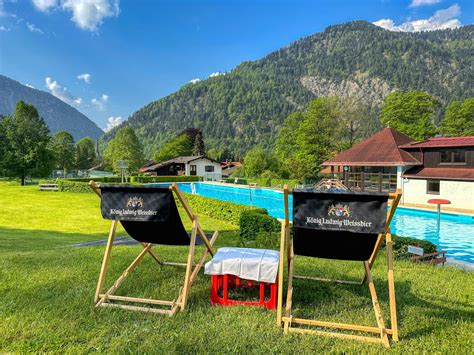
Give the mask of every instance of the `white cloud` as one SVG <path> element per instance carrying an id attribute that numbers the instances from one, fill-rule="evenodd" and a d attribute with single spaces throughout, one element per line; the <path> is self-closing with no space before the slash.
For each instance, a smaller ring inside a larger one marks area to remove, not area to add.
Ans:
<path id="1" fill-rule="evenodd" d="M 454 29 L 461 26 L 461 22 L 457 18 L 461 13 L 459 5 L 455 4 L 448 8 L 436 11 L 433 16 L 427 19 L 423 19 L 405 22 L 400 25 L 396 25 L 392 19 L 382 19 L 373 23 L 373 24 L 391 31 L 410 32 L 431 31 L 445 29 Z"/>
<path id="2" fill-rule="evenodd" d="M 91 75 L 87 73 L 84 73 L 79 75 L 78 74 L 77 79 L 82 80 L 86 83 L 89 84 L 90 84 L 91 80 Z"/>
<path id="3" fill-rule="evenodd" d="M 34 33 L 44 34 L 43 30 L 42 30 L 33 24 L 28 22 L 27 23 L 27 27 L 30 32 L 36 32 Z"/>
<path id="4" fill-rule="evenodd" d="M 56 0 L 33 0 L 33 3 L 36 8 L 41 11 L 47 11 L 57 6 L 58 5 L 58 1 Z"/>
<path id="5" fill-rule="evenodd" d="M 219 72 L 214 72 L 209 75 L 210 78 L 215 77 L 222 75 L 225 75 L 225 73 L 221 72 L 217 71 Z"/>
<path id="6" fill-rule="evenodd" d="M 197 78 L 195 78 L 191 80 L 190 79 L 189 83 L 195 84 L 201 81 L 201 79 Z"/>
<path id="7" fill-rule="evenodd" d="M 2 25 L 0 25 L 0 32 L 9 32 L 10 30 L 10 28 L 8 28 Z"/>
<path id="8" fill-rule="evenodd" d="M 36 89 L 36 87 L 30 84 L 26 83 L 27 84 L 23 84 L 26 86 L 33 89 Z"/>
<path id="9" fill-rule="evenodd" d="M 93 106 L 99 111 L 104 111 L 106 110 L 106 106 L 105 104 L 107 103 L 109 96 L 103 93 L 99 99 L 93 98 L 91 101 L 92 106 Z"/>
<path id="10" fill-rule="evenodd" d="M 104 19 L 108 17 L 116 17 L 120 13 L 119 0 L 33 0 L 34 5 L 39 11 L 46 12 L 52 9 L 61 9 L 72 13 L 72 17 L 71 19 L 79 28 L 91 31 L 95 31 L 99 25 L 101 25 Z"/>
<path id="11" fill-rule="evenodd" d="M 412 0 L 411 4 L 408 6 L 411 8 L 427 5 L 433 5 L 438 3 L 442 0 Z"/>
<path id="12" fill-rule="evenodd" d="M 53 95 L 65 102 L 71 105 L 76 107 L 80 107 L 82 104 L 82 98 L 78 97 L 74 97 L 68 90 L 67 88 L 60 85 L 54 80 L 49 77 L 48 76 L 45 80 L 46 87 L 50 90 Z"/>
<path id="13" fill-rule="evenodd" d="M 106 132 L 107 132 L 116 127 L 120 125 L 124 122 L 123 118 L 120 116 L 114 117 L 112 116 L 108 118 L 107 123 L 107 127 L 103 130 Z"/>

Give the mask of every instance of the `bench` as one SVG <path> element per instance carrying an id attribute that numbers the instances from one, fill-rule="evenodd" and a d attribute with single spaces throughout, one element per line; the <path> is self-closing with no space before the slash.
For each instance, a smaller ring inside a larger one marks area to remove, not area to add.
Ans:
<path id="1" fill-rule="evenodd" d="M 446 251 L 443 250 L 439 251 L 433 253 L 425 254 L 423 248 L 412 246 L 408 246 L 408 253 L 413 254 L 415 254 L 414 255 L 410 257 L 410 260 L 414 262 L 424 262 L 435 265 L 440 264 L 441 262 L 444 267 L 444 265 L 446 261 Z"/>
<path id="2" fill-rule="evenodd" d="M 59 190 L 58 185 L 57 183 L 42 183 L 40 184 L 39 185 L 39 191 L 57 191 Z"/>

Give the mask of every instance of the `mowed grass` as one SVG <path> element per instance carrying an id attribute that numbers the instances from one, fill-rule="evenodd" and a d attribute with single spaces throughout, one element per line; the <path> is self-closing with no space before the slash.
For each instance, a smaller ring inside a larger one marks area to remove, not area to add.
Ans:
<path id="1" fill-rule="evenodd" d="M 209 278 L 201 271 L 191 291 L 188 309 L 172 317 L 114 309 L 94 307 L 93 297 L 104 250 L 103 246 L 70 248 L 69 244 L 106 238 L 110 222 L 101 219 L 98 198 L 92 194 L 39 192 L 35 186 L 22 187 L 0 184 L 0 352 L 86 352 L 90 351 L 109 352 L 266 352 L 379 352 L 385 350 L 383 346 L 309 335 L 285 335 L 275 324 L 276 312 L 252 307 L 212 307 L 209 303 Z M 441 268 L 396 261 L 395 272 L 400 328 L 400 343 L 394 343 L 388 351 L 402 353 L 428 351 L 451 353 L 468 353 L 473 349 L 474 319 L 474 274 L 452 268 Z M 376 325 L 369 293 L 366 286 L 345 286 L 295 279 L 294 315 L 339 321 Z M 175 298 L 184 277 L 184 269 L 176 267 L 160 267 L 147 256 L 116 293 L 140 297 Z M 295 266 L 297 274 L 357 279 L 363 274 L 360 263 L 298 258 Z M 113 249 L 107 287 L 115 280 L 142 248 L 135 246 L 118 246 Z M 200 221 L 206 231 L 220 230 L 217 246 L 238 245 L 237 227 L 225 222 L 201 216 Z M 376 263 L 373 274 L 383 312 L 388 324 L 388 311 L 385 256 L 382 252 Z M 155 246 L 154 250 L 166 260 L 185 261 L 188 248 Z M 118 234 L 125 235 L 121 228 Z"/>

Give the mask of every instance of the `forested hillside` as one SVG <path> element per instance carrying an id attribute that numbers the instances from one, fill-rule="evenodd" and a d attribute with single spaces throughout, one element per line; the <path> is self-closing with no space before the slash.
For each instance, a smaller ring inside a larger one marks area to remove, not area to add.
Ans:
<path id="1" fill-rule="evenodd" d="M 465 26 L 458 29 L 419 33 L 390 32 L 364 21 L 357 21 L 329 27 L 324 31 L 301 39 L 255 62 L 244 62 L 229 73 L 184 86 L 175 93 L 148 104 L 133 114 L 125 124 L 134 128 L 144 147 L 145 153 L 149 158 L 170 137 L 188 127 L 198 128 L 203 130 L 207 148 L 230 149 L 237 157 L 256 144 L 272 146 L 283 121 L 289 113 L 305 109 L 310 100 L 319 96 L 336 95 L 342 97 L 353 96 L 370 104 L 373 113 L 368 120 L 364 135 L 368 135 L 381 128 L 376 114 L 384 97 L 393 90 L 416 89 L 426 91 L 445 104 L 454 99 L 461 99 L 474 96 L 474 74 L 472 69 L 474 62 L 474 26 Z M 116 129 L 105 135 L 106 141 L 113 137 Z"/>

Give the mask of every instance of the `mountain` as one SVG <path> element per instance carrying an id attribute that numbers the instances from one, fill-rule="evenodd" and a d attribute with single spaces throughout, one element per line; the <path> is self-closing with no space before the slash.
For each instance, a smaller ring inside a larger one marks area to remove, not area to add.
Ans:
<path id="1" fill-rule="evenodd" d="M 7 77 L 0 75 L 0 114 L 4 115 L 8 115 L 14 112 L 17 101 L 21 100 L 34 105 L 37 109 L 40 115 L 45 121 L 52 133 L 61 130 L 65 130 L 71 133 L 76 141 L 83 137 L 88 136 L 94 139 L 98 138 L 104 133 L 98 126 L 87 117 L 71 106 L 47 92 L 39 90 L 29 87 Z"/>
<path id="2" fill-rule="evenodd" d="M 256 61 L 242 63 L 229 73 L 186 85 L 176 92 L 153 102 L 133 113 L 125 124 L 134 128 L 145 149 L 145 153 L 149 156 L 171 136 L 187 127 L 199 128 L 203 130 L 207 148 L 229 149 L 238 156 L 258 143 L 268 147 L 272 145 L 282 122 L 289 113 L 304 109 L 309 101 L 315 97 L 328 95 L 355 96 L 371 105 L 377 112 L 385 95 L 394 90 L 417 89 L 427 91 L 445 104 L 454 98 L 461 99 L 474 96 L 474 25 L 469 25 L 458 29 L 418 33 L 391 32 L 364 21 L 357 21 L 329 27 L 322 32 L 301 39 Z M 113 137 L 117 130 L 113 130 L 104 136 L 105 142 Z"/>

